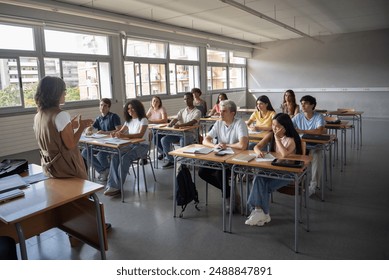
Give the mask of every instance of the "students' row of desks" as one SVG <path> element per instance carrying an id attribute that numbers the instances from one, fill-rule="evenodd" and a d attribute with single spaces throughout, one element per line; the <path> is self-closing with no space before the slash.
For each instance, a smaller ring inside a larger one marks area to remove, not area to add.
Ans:
<path id="1" fill-rule="evenodd" d="M 23 189 L 25 196 L 0 204 L 0 231 L 1 235 L 9 236 L 15 239 L 20 245 L 20 254 L 22 259 L 28 259 L 26 244 L 26 239 L 38 235 L 43 232 L 55 227 L 59 228 L 66 232 L 70 235 L 86 243 L 100 251 L 101 259 L 106 259 L 105 251 L 108 247 L 105 225 L 104 210 L 103 206 L 95 193 L 105 186 L 78 178 L 70 178 L 58 179 L 50 178 L 30 185 Z M 27 176 L 42 172 L 41 166 L 30 164 Z"/>
<path id="2" fill-rule="evenodd" d="M 278 179 L 283 178 L 287 181 L 294 182 L 296 195 L 298 191 L 299 184 L 308 172 L 311 160 L 310 156 L 296 155 L 285 158 L 287 159 L 304 161 L 304 165 L 300 168 L 293 168 L 273 166 L 270 161 L 258 161 L 254 160 L 247 162 L 243 162 L 235 159 L 236 155 L 253 153 L 253 151 L 241 151 L 235 150 L 235 154 L 231 155 L 218 156 L 213 152 L 206 154 L 198 154 L 186 153 L 185 150 L 196 147 L 200 148 L 205 146 L 198 144 L 194 144 L 170 152 L 169 154 L 174 156 L 173 196 L 173 215 L 176 216 L 176 197 L 177 183 L 176 179 L 177 173 L 177 166 L 178 162 L 195 167 L 200 167 L 209 168 L 222 171 L 223 176 L 222 205 L 223 209 L 222 217 L 223 231 L 227 233 L 227 227 L 226 214 L 224 200 L 227 184 L 225 174 L 227 168 L 231 168 L 231 196 L 233 196 L 235 189 L 235 174 L 241 173 Z M 295 251 L 298 252 L 298 232 L 297 228 L 299 215 L 298 196 L 295 196 Z M 231 203 L 230 207 L 229 222 L 229 227 L 228 232 L 232 231 L 232 208 L 233 199 L 230 199 Z M 273 156 L 279 156 L 277 153 Z M 307 224 L 309 219 L 307 215 Z"/>

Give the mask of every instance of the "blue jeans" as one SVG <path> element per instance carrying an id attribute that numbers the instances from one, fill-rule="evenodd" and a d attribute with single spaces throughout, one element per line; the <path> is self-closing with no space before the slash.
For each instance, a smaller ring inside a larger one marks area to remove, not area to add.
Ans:
<path id="1" fill-rule="evenodd" d="M 127 176 L 130 165 L 133 161 L 142 158 L 146 158 L 147 153 L 149 149 L 149 146 L 144 144 L 136 144 L 130 146 L 122 155 L 122 162 L 121 167 L 122 181 L 120 184 L 119 156 L 116 154 L 112 157 L 110 167 L 109 176 L 107 184 L 107 187 L 111 187 L 113 188 L 120 189 L 120 186 L 124 183 Z"/>
<path id="2" fill-rule="evenodd" d="M 259 176 L 255 176 L 252 187 L 247 203 L 252 208 L 261 207 L 265 214 L 269 214 L 269 210 L 270 208 L 269 204 L 270 198 L 270 193 L 282 187 L 287 185 L 289 181 L 288 180 L 268 178 Z"/>
<path id="3" fill-rule="evenodd" d="M 92 165 L 96 171 L 100 173 L 106 169 L 109 168 L 110 165 L 109 160 L 109 156 L 110 154 L 106 152 L 100 152 L 102 151 L 95 153 L 94 154 L 92 157 Z M 88 155 L 87 149 L 85 147 L 82 151 L 82 157 L 88 161 L 87 157 Z M 90 154 L 91 150 L 90 152 L 89 150 L 89 156 Z"/>
<path id="4" fill-rule="evenodd" d="M 173 156 L 172 156 L 168 154 L 171 150 L 171 147 L 172 143 L 180 142 L 180 146 L 183 147 L 184 145 L 184 137 L 180 136 L 171 135 L 167 135 L 163 137 L 162 136 L 161 142 L 164 154 L 165 154 L 169 162 L 173 162 L 174 160 Z M 190 134 L 186 136 L 186 144 L 188 145 L 193 143 L 194 141 L 194 136 Z"/>

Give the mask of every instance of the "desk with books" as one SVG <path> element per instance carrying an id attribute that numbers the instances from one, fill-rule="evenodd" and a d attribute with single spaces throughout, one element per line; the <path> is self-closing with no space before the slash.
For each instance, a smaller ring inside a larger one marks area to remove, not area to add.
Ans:
<path id="1" fill-rule="evenodd" d="M 125 139 L 112 138 L 108 136 L 104 137 L 96 137 L 98 138 L 91 137 L 87 137 L 84 135 L 80 138 L 79 142 L 87 148 L 87 163 L 88 167 L 92 167 L 93 153 L 95 151 L 100 151 L 118 155 L 119 159 L 119 167 L 120 172 L 119 172 L 121 187 L 121 199 L 124 203 L 124 193 L 122 181 L 123 176 L 127 176 L 124 174 L 122 174 L 121 166 L 122 162 L 122 155 L 128 150 L 129 146 L 143 142 L 144 140 L 143 138 Z M 93 171 L 91 175 L 90 169 L 92 168 L 88 168 L 89 179 L 93 181 Z"/>
<path id="2" fill-rule="evenodd" d="M 103 185 L 98 184 L 78 178 L 74 178 L 58 179 L 51 178 L 32 184 L 23 190 L 26 196 L 0 204 L 0 231 L 2 235 L 9 236 L 19 242 L 22 259 L 27 259 L 26 239 L 37 235 L 52 228 L 57 227 L 100 251 L 101 259 L 106 259 L 105 251 L 108 247 L 106 236 L 104 213 L 103 207 L 95 193 L 103 188 Z M 30 165 L 29 170 L 30 174 L 41 172 L 40 166 L 34 165 Z"/>
<path id="3" fill-rule="evenodd" d="M 254 159 L 247 162 L 241 160 L 237 160 L 236 157 L 243 155 L 248 155 L 254 153 L 247 149 L 246 151 L 242 151 L 236 156 L 229 157 L 226 161 L 227 164 L 232 165 L 231 172 L 231 179 L 232 183 L 231 188 L 231 196 L 233 197 L 235 190 L 235 179 L 234 181 L 235 174 L 243 174 L 256 176 L 260 176 L 268 178 L 283 179 L 294 183 L 295 189 L 295 194 L 297 194 L 299 193 L 298 188 L 304 177 L 307 183 L 307 181 L 309 170 L 311 160 L 310 156 L 296 155 L 289 156 L 284 159 L 296 161 L 296 160 L 305 162 L 302 167 L 285 167 L 272 165 L 272 160 L 258 161 Z M 298 197 L 295 195 L 295 204 L 294 202 L 295 210 L 294 221 L 295 241 L 294 239 L 295 252 L 298 252 L 298 224 L 300 209 L 298 206 Z M 307 228 L 309 232 L 308 196 L 307 191 L 305 191 L 305 197 L 307 212 L 306 210 Z M 232 232 L 232 212 L 229 213 L 229 232 Z M 273 157 L 280 157 L 280 154 L 272 153 Z M 301 198 L 300 200 L 300 207 L 301 205 Z M 232 206 L 232 199 L 231 201 L 231 208 Z"/>
<path id="4" fill-rule="evenodd" d="M 183 137 L 184 143 L 183 145 L 185 146 L 188 144 L 187 141 L 187 137 L 188 133 L 193 133 L 195 134 L 195 138 L 198 144 L 199 129 L 200 127 L 199 125 L 187 126 L 178 128 L 170 127 L 166 125 L 159 125 L 161 126 L 156 126 L 153 128 L 155 131 L 156 139 L 159 139 L 159 135 L 170 135 Z M 158 161 L 156 161 L 156 168 L 158 168 Z M 155 153 L 153 154 L 156 154 L 156 150 Z"/>
<path id="5" fill-rule="evenodd" d="M 338 123 L 326 123 L 325 128 L 329 130 L 331 132 L 333 129 L 335 132 L 337 136 L 337 131 L 340 130 L 341 132 L 341 139 L 340 143 L 341 151 L 341 173 L 343 170 L 343 166 L 346 165 L 346 150 L 347 152 L 346 138 L 347 134 L 346 133 L 347 129 L 351 129 L 353 127 L 347 123 L 349 123 L 349 121 L 341 121 Z"/>

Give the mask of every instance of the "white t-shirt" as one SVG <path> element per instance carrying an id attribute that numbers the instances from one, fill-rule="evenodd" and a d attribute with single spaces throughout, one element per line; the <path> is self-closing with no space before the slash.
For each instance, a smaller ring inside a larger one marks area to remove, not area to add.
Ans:
<path id="1" fill-rule="evenodd" d="M 201 111 L 196 108 L 194 108 L 191 110 L 187 107 L 185 108 L 180 110 L 177 115 L 178 123 L 179 124 L 187 123 L 193 120 L 194 120 L 198 121 L 195 123 L 198 123 L 201 117 Z"/>
<path id="2" fill-rule="evenodd" d="M 71 121 L 71 117 L 69 113 L 65 111 L 60 111 L 62 112 L 58 113 L 55 119 L 56 129 L 57 127 L 58 132 L 61 132 Z"/>
<path id="3" fill-rule="evenodd" d="M 248 137 L 248 129 L 246 123 L 241 119 L 235 118 L 230 126 L 226 126 L 225 122 L 221 120 L 217 121 L 207 135 L 211 137 L 212 138 L 216 138 L 217 136 L 219 143 L 232 144 L 238 143 L 241 138 L 244 137 Z"/>
<path id="4" fill-rule="evenodd" d="M 124 125 L 127 126 L 128 130 L 128 134 L 133 134 L 141 132 L 142 126 L 148 126 L 148 122 L 147 118 L 142 118 L 140 121 L 138 118 L 134 118 L 129 122 L 125 122 Z M 145 140 L 145 141 L 140 144 L 149 144 L 149 129 L 147 128 L 142 138 Z"/>

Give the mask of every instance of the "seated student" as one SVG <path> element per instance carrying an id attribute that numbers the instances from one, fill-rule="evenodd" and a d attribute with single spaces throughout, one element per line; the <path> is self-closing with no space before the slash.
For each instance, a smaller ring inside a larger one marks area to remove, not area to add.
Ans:
<path id="1" fill-rule="evenodd" d="M 96 118 L 92 126 L 91 126 L 86 129 L 86 133 L 89 134 L 93 133 L 93 130 L 96 129 L 98 134 L 109 134 L 120 129 L 121 125 L 120 117 L 117 114 L 110 112 L 111 104 L 111 100 L 107 98 L 104 98 L 100 100 L 99 108 L 101 115 Z M 92 164 L 95 169 L 99 174 L 98 180 L 102 181 L 106 181 L 108 176 L 109 170 L 109 153 L 105 152 L 99 151 L 92 156 Z M 85 160 L 87 160 L 88 152 L 86 148 L 82 150 L 82 155 Z"/>
<path id="2" fill-rule="evenodd" d="M 17 260 L 16 244 L 14 239 L 10 237 L 6 236 L 0 236 L 0 260 Z"/>
<path id="3" fill-rule="evenodd" d="M 125 139 L 142 138 L 145 140 L 139 144 L 129 145 L 127 150 L 122 153 L 121 170 L 123 175 L 121 183 L 119 180 L 120 176 L 119 163 L 119 158 L 116 153 L 112 158 L 109 171 L 110 175 L 107 182 L 106 190 L 104 191 L 104 195 L 111 196 L 117 195 L 121 192 L 120 188 L 121 184 L 124 184 L 131 162 L 139 158 L 144 158 L 148 152 L 149 146 L 149 137 L 148 122 L 143 104 L 139 100 L 134 99 L 127 101 L 124 107 L 124 114 L 125 122 L 121 129 L 117 132 L 112 133 L 110 136 Z"/>
<path id="4" fill-rule="evenodd" d="M 296 129 L 299 134 L 323 134 L 326 132 L 325 125 L 325 121 L 323 115 L 319 113 L 314 111 L 316 104 L 316 99 L 309 95 L 305 95 L 300 100 L 301 104 L 302 112 L 293 117 L 292 121 Z M 309 187 L 309 196 L 313 195 L 316 191 L 317 186 L 320 179 L 322 175 L 322 152 L 319 150 L 311 149 L 310 153 L 312 156 L 312 176 L 311 181 Z"/>
<path id="5" fill-rule="evenodd" d="M 223 149 L 229 147 L 246 151 L 248 143 L 248 131 L 245 122 L 239 118 L 235 118 L 237 110 L 236 104 L 231 100 L 225 100 L 220 102 L 221 112 L 220 110 L 221 120 L 216 121 L 213 127 L 203 141 L 203 145 L 210 147 L 221 148 Z M 199 168 L 199 177 L 222 191 L 223 187 L 222 182 L 223 182 L 222 171 L 208 168 Z M 227 210 L 229 210 L 230 187 L 226 186 L 226 198 L 225 196 Z M 227 183 L 230 172 L 229 168 L 226 174 L 226 181 Z M 212 141 L 216 138 L 218 139 L 218 143 L 216 144 Z"/>
<path id="6" fill-rule="evenodd" d="M 218 96 L 217 102 L 216 103 L 212 109 L 209 114 L 209 116 L 220 116 L 220 102 L 224 100 L 228 100 L 227 95 L 224 93 L 220 93 Z"/>
<path id="7" fill-rule="evenodd" d="M 247 122 L 248 129 L 252 131 L 270 131 L 272 126 L 272 119 L 276 113 L 272 106 L 272 105 L 269 99 L 266 95 L 262 95 L 257 98 L 256 103 L 256 109 L 258 110 L 253 113 L 252 114 Z M 251 150 L 257 144 L 253 143 L 249 143 L 249 149 Z"/>
<path id="8" fill-rule="evenodd" d="M 177 115 L 177 118 L 173 119 L 167 126 L 177 128 L 187 126 L 192 126 L 198 123 L 201 117 L 201 113 L 193 104 L 194 99 L 192 93 L 188 92 L 184 96 L 184 100 L 186 103 L 186 108 L 180 110 Z M 169 161 L 162 168 L 170 168 L 174 166 L 174 161 L 173 157 L 168 154 L 171 150 L 171 144 L 179 141 L 181 146 L 185 145 L 184 144 L 184 138 L 181 136 L 169 135 L 165 135 L 167 136 L 162 137 L 161 142 L 164 153 Z M 195 132 L 189 133 L 186 136 L 187 144 L 193 143 L 196 136 Z"/>
<path id="9" fill-rule="evenodd" d="M 271 220 L 269 213 L 269 203 L 270 193 L 288 184 L 288 181 L 281 179 L 267 178 L 259 176 L 255 176 L 247 204 L 253 209 L 249 217 L 245 222 L 246 225 L 255 226 L 262 226 L 266 223 L 270 222 Z M 301 145 L 301 140 L 299 135 L 295 129 L 291 120 L 288 114 L 279 113 L 274 116 L 272 123 L 272 128 L 273 132 L 270 141 L 271 151 L 274 152 L 280 153 L 282 157 L 286 157 L 291 154 L 302 154 Z M 258 157 L 264 157 L 264 152 L 256 146 L 254 150 Z"/>
<path id="10" fill-rule="evenodd" d="M 151 105 L 146 115 L 150 124 L 160 124 L 167 123 L 167 113 L 165 107 L 163 107 L 161 98 L 157 96 L 154 96 L 151 101 Z M 156 140 L 159 153 L 158 159 L 161 160 L 163 159 L 163 152 L 161 142 L 161 137 L 158 137 L 160 138 Z"/>
<path id="11" fill-rule="evenodd" d="M 290 90 L 286 90 L 283 97 L 283 101 L 280 107 L 282 112 L 287 114 L 292 118 L 297 114 L 299 113 L 299 106 L 300 105 L 296 104 L 295 94 L 293 90 L 289 89 Z"/>
<path id="12" fill-rule="evenodd" d="M 201 111 L 201 117 L 207 116 L 206 115 L 208 110 L 207 111 L 207 106 L 206 101 L 201 98 L 202 92 L 199 88 L 193 88 L 191 91 L 191 92 L 193 95 L 194 101 L 193 103 L 195 107 Z"/>

